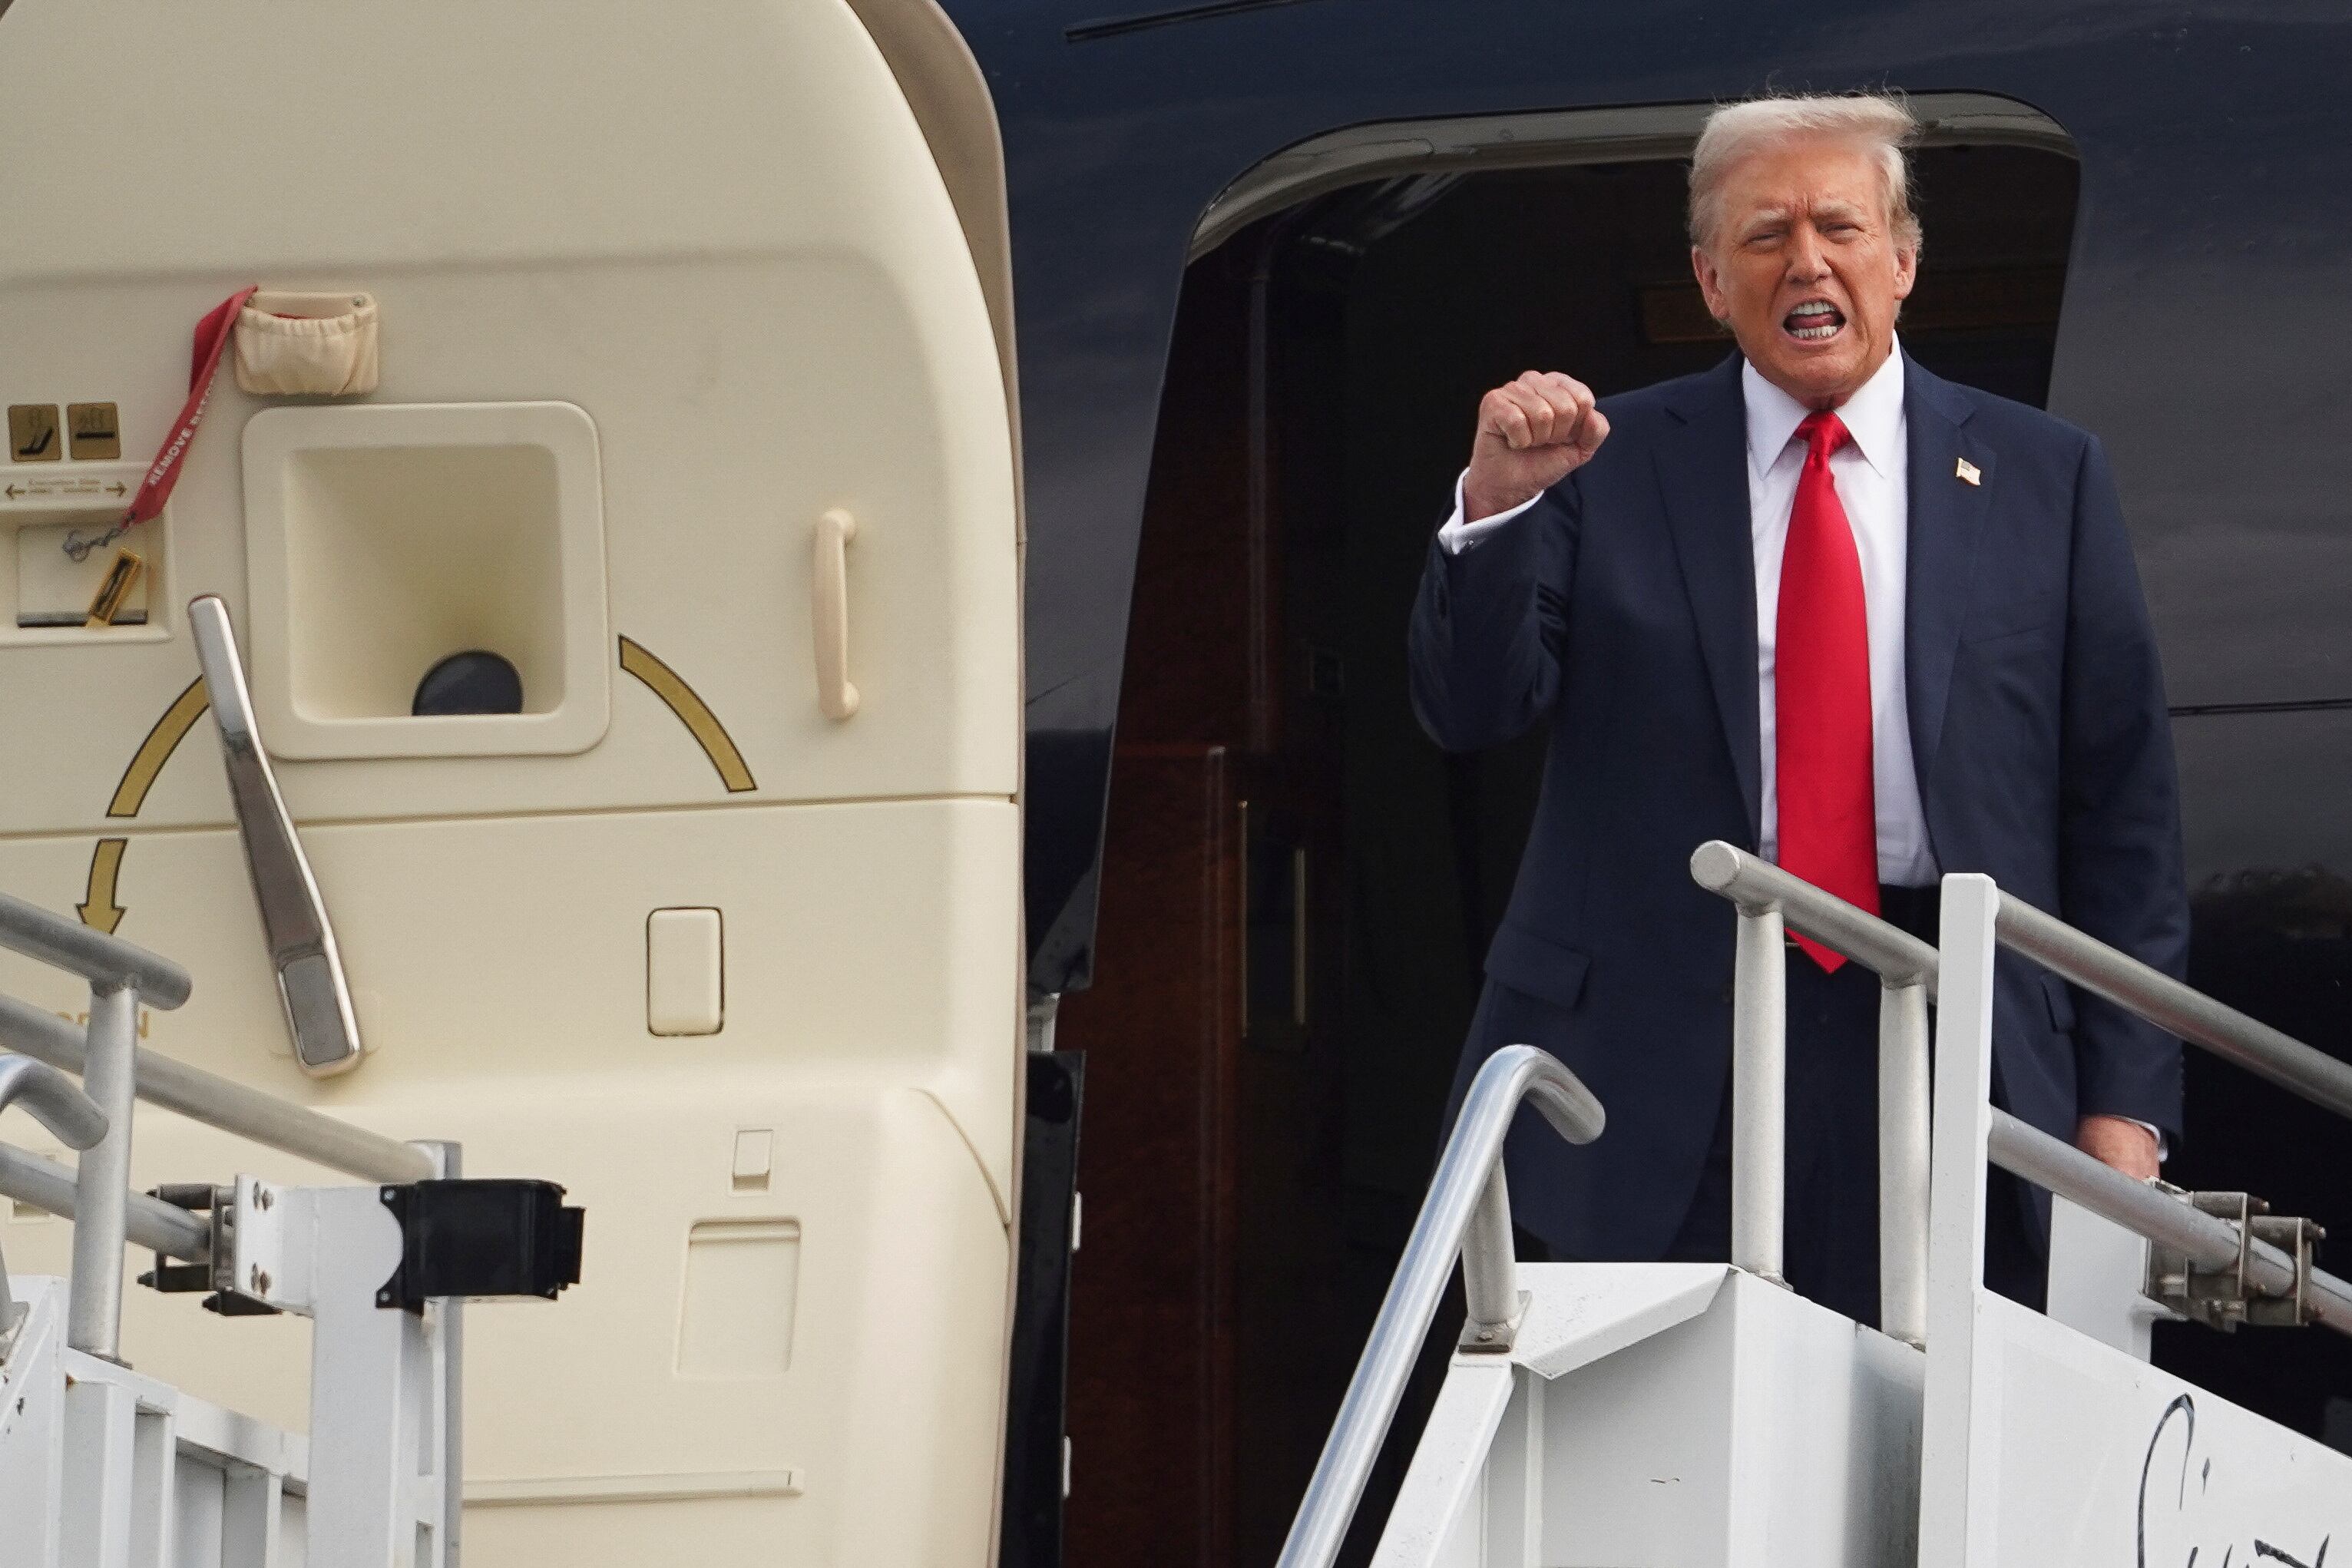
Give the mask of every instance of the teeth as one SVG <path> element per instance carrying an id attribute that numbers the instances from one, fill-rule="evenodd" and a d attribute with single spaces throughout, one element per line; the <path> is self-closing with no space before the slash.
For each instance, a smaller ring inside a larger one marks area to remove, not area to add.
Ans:
<path id="1" fill-rule="evenodd" d="M 1843 324 L 1843 320 L 1831 303 L 1824 300 L 1808 300 L 1792 309 L 1784 320 L 1784 327 L 1791 336 L 1807 341 L 1819 341 L 1833 336 Z"/>

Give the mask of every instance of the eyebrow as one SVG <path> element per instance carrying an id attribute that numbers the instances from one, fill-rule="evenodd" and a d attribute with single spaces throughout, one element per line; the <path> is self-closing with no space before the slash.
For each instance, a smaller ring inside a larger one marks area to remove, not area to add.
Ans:
<path id="1" fill-rule="evenodd" d="M 1794 221 L 1794 215 L 1790 208 L 1776 205 L 1755 209 L 1739 226 L 1738 231 L 1744 238 L 1771 227 L 1787 225 Z M 1816 205 L 1811 210 L 1812 217 L 1825 220 L 1863 221 L 1865 211 L 1864 207 L 1844 200 L 1830 200 Z"/>

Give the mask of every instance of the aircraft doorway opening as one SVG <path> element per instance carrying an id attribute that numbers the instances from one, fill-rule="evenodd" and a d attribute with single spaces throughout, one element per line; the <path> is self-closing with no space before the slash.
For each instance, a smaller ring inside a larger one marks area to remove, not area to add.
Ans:
<path id="1" fill-rule="evenodd" d="M 1090 1053 L 1080 1179 L 1087 1215 L 1073 1302 L 1067 1562 L 1092 1565 L 1266 1563 L 1276 1552 L 1424 1189 L 1487 941 L 1509 889 L 1538 780 L 1542 737 L 1484 755 L 1446 757 L 1420 732 L 1406 694 L 1405 622 L 1431 535 L 1448 510 L 1481 393 L 1528 367 L 1569 371 L 1605 395 L 1712 365 L 1730 351 L 1691 283 L 1682 218 L 1685 165 L 1656 160 L 1384 180 L 1330 193 L 1254 223 L 1189 268 L 1171 353 L 1135 593 L 1109 812 L 1095 989 L 1066 1001 L 1058 1042 Z M 1927 263 L 1899 327 L 1906 347 L 1937 374 L 2038 405 L 2047 392 L 2077 193 L 2075 162 L 2036 147 L 1933 146 L 1916 159 Z M 1408 1450 L 1394 1440 L 1359 1520 L 1381 1520 Z"/>

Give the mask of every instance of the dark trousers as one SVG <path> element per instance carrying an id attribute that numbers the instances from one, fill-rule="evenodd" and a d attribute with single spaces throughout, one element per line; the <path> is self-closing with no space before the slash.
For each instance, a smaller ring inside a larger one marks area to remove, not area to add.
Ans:
<path id="1" fill-rule="evenodd" d="M 1867 1325 L 1878 1324 L 1877 1025 L 1880 987 L 1876 975 L 1853 963 L 1827 973 L 1808 956 L 1791 948 L 1787 966 L 1788 1058 L 1784 1269 L 1794 1291 Z M 2046 1296 L 2046 1252 L 2031 1227 L 2026 1190 L 2008 1172 L 1988 1171 L 1985 1280 L 1988 1288 L 2040 1310 Z M 1732 1110 L 1727 1086 L 1699 1184 L 1685 1220 L 1664 1257 L 1671 1261 L 1724 1261 L 1730 1256 Z M 1882 889 L 1882 915 L 1931 943 L 1936 940 L 1937 889 Z M 1524 1258 L 1548 1256 L 1540 1242 L 1523 1234 Z"/>

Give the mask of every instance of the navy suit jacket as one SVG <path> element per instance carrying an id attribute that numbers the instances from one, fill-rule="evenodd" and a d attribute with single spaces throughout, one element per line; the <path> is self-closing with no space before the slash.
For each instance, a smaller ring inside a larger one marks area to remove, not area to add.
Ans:
<path id="1" fill-rule="evenodd" d="M 1602 403 L 1612 433 L 1595 457 L 1496 534 L 1455 556 L 1433 542 L 1411 626 L 1412 695 L 1424 729 L 1448 751 L 1490 747 L 1549 721 L 1545 777 L 1515 889 L 1485 963 L 1488 980 L 1539 1005 L 1542 1039 L 1603 1101 L 1607 1133 L 1579 1150 L 1523 1117 L 1507 1152 L 1516 1219 L 1570 1257 L 1649 1258 L 1664 1250 L 1688 1210 L 1727 1084 L 1734 910 L 1691 881 L 1690 852 L 1709 838 L 1758 847 L 1760 752 L 1755 594 L 1740 359 Z M 1908 361 L 1907 709 L 1931 848 L 1944 871 L 1984 871 L 2004 889 L 2175 976 L 2184 968 L 2188 931 L 2173 752 L 2157 649 L 2112 479 L 2097 440 L 2041 411 L 1941 380 Z M 1999 962 L 1995 1071 L 2008 1110 L 2070 1142 L 2078 1114 L 2116 1113 L 2180 1133 L 2179 1043 L 2011 953 Z M 1455 1089 L 1501 1044 L 1474 1030 Z M 1955 473 L 1963 458 L 1981 475 L 1971 486 Z"/>

